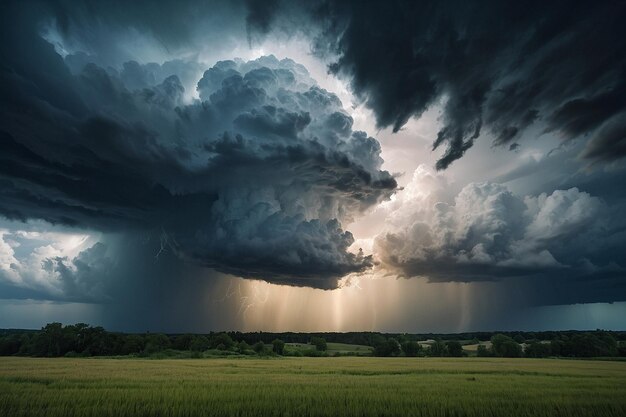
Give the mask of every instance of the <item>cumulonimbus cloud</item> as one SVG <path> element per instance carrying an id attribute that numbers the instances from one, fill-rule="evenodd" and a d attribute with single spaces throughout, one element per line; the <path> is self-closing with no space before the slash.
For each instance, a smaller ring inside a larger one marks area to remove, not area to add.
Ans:
<path id="1" fill-rule="evenodd" d="M 20 32 L 4 28 L 25 53 L 3 46 L 0 149 L 0 214 L 14 220 L 40 219 L 52 223 L 105 232 L 141 233 L 165 230 L 169 247 L 185 260 L 238 275 L 293 285 L 334 288 L 339 277 L 371 267 L 371 256 L 347 251 L 354 240 L 340 225 L 387 197 L 397 188 L 393 176 L 381 169 L 380 144 L 364 132 L 352 131 L 352 120 L 336 96 L 316 85 L 303 65 L 269 56 L 252 61 L 222 61 L 205 71 L 197 83 L 198 99 L 189 99 L 177 72 L 186 77 L 197 69 L 198 62 L 154 64 L 125 63 L 121 68 L 102 68 L 83 54 L 59 56 L 53 46 L 31 29 Z M 68 260 L 58 259 L 49 264 L 61 277 L 80 274 L 93 259 L 107 250 L 95 246 L 68 265 Z"/>
<path id="2" fill-rule="evenodd" d="M 434 282 L 452 282 L 497 281 L 520 278 L 532 283 L 535 289 L 561 283 L 564 298 L 553 297 L 550 302 L 584 302 L 592 299 L 585 297 L 586 291 L 603 289 L 602 301 L 626 299 L 626 289 L 622 278 L 626 272 L 611 248 L 623 245 L 619 224 L 615 224 L 608 206 L 602 200 L 576 188 L 522 197 L 515 195 L 504 185 L 496 183 L 470 183 L 455 195 L 445 178 L 421 165 L 415 172 L 411 182 L 393 201 L 382 205 L 387 214 L 387 230 L 376 237 L 374 251 L 386 268 L 406 277 L 425 277 Z M 586 286 L 587 290 L 577 290 L 579 298 L 573 301 L 564 295 L 571 296 L 571 287 L 577 287 Z"/>
<path id="3" fill-rule="evenodd" d="M 622 23 L 626 17 L 626 6 L 620 2 L 523 1 L 512 4 L 489 0 L 469 2 L 457 1 L 395 1 L 375 2 L 322 0 L 317 2 L 264 2 L 250 1 L 248 26 L 254 33 L 267 33 L 273 28 L 296 32 L 303 28 L 318 53 L 331 59 L 330 70 L 347 78 L 354 92 L 374 111 L 379 127 L 391 127 L 397 132 L 413 116 L 419 117 L 428 107 L 444 101 L 443 126 L 434 139 L 433 148 L 447 147 L 436 165 L 437 169 L 444 169 L 461 157 L 486 130 L 492 136 L 494 144 L 516 149 L 524 131 L 535 124 L 547 132 L 556 132 L 567 140 L 593 133 L 595 137 L 583 157 L 602 162 L 610 162 L 624 157 L 624 135 L 616 136 L 615 132 L 624 130 L 623 116 L 626 112 L 626 26 Z"/>
<path id="4" fill-rule="evenodd" d="M 3 2 L 0 83 L 0 214 L 17 222 L 38 219 L 67 229 L 108 234 L 102 243 L 71 254 L 42 243 L 34 257 L 20 256 L 13 231 L 0 237 L 0 272 L 5 282 L 27 286 L 54 299 L 107 300 L 107 277 L 161 276 L 152 258 L 163 249 L 179 256 L 169 260 L 168 288 L 175 288 L 180 258 L 195 272 L 203 267 L 282 284 L 335 288 L 339 277 L 369 268 L 376 260 L 364 253 L 348 251 L 353 236 L 341 227 L 397 191 L 395 179 L 382 169 L 380 143 L 364 132 L 353 131 L 353 122 L 336 96 L 315 84 L 306 68 L 293 61 L 266 57 L 251 61 L 225 60 L 208 67 L 194 57 L 149 64 L 131 54 L 133 34 L 188 57 L 187 48 L 227 48 L 232 32 L 249 30 L 251 35 L 280 28 L 292 31 L 304 28 L 316 51 L 334 62 L 330 70 L 348 80 L 357 96 L 373 109 L 379 125 L 397 129 L 435 103 L 444 102 L 443 126 L 434 143 L 448 149 L 436 167 L 443 168 L 462 156 L 487 129 L 498 144 L 518 150 L 523 131 L 536 124 L 569 140 L 590 133 L 581 157 L 596 162 L 611 162 L 624 157 L 624 53 L 623 5 L 606 2 L 598 5 L 468 3 L 444 2 L 257 2 L 245 8 L 240 2 L 175 2 L 147 14 L 143 3 L 54 2 Z M 455 194 L 432 173 L 420 177 L 420 187 L 408 187 L 389 202 L 388 230 L 377 238 L 376 253 L 384 267 L 406 276 L 425 275 L 434 281 L 465 281 L 525 278 L 540 292 L 547 278 L 558 277 L 572 296 L 563 302 L 624 300 L 623 268 L 619 263 L 624 244 L 620 190 L 601 176 L 593 185 L 571 184 L 538 196 L 519 197 L 500 184 L 472 184 Z M 603 188 L 612 188 L 613 202 L 597 199 L 600 181 Z M 119 242 L 140 242 L 147 235 L 152 242 L 133 251 Z M 227 28 L 207 23 L 209 19 L 228 21 Z M 594 283 L 581 289 L 565 279 L 574 276 L 575 283 Z M 132 295 L 142 294 L 144 280 Z"/>

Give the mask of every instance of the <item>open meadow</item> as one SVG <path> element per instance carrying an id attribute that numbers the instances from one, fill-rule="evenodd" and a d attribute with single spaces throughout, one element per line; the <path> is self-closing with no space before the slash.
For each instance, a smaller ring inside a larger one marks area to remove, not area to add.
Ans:
<path id="1" fill-rule="evenodd" d="M 160 360 L 138 359 L 90 359 L 1 357 L 0 362 L 0 416 L 11 416 L 299 416 L 622 416 L 626 415 L 626 362 L 570 360 L 478 358 L 377 358 L 371 357 Z"/>

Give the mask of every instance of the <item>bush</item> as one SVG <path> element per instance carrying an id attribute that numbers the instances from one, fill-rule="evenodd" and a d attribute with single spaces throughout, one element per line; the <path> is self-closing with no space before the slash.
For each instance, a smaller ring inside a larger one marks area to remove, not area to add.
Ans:
<path id="1" fill-rule="evenodd" d="M 324 351 L 320 351 L 316 349 L 310 349 L 308 350 L 302 351 L 303 356 L 312 357 L 326 357 L 329 355 Z"/>

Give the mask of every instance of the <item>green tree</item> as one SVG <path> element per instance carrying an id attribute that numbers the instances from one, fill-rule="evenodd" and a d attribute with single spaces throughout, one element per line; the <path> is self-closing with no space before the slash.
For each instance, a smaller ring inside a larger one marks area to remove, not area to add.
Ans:
<path id="1" fill-rule="evenodd" d="M 196 352 L 203 352 L 208 349 L 209 349 L 210 343 L 209 339 L 205 336 L 194 336 L 191 341 L 189 347 L 190 350 Z"/>
<path id="2" fill-rule="evenodd" d="M 56 322 L 49 323 L 44 327 L 33 337 L 31 349 L 31 353 L 35 356 L 39 356 L 56 357 L 65 355 L 68 351 L 75 351 L 77 348 L 77 335 L 73 328 L 69 326 L 64 327 L 61 323 Z"/>
<path id="3" fill-rule="evenodd" d="M 395 338 L 388 338 L 385 342 L 381 343 L 374 348 L 374 355 L 383 357 L 392 356 L 396 356 L 400 354 L 401 350 L 400 345 Z"/>
<path id="4" fill-rule="evenodd" d="M 260 354 L 264 352 L 265 348 L 265 346 L 263 342 L 261 341 L 257 341 L 252 347 L 254 351 L 258 354 Z"/>
<path id="5" fill-rule="evenodd" d="M 565 342 L 558 338 L 554 338 L 556 339 L 551 340 L 550 345 L 551 355 L 556 356 L 562 356 L 564 355 L 565 347 Z"/>
<path id="6" fill-rule="evenodd" d="M 8 356 L 17 354 L 19 352 L 22 345 L 22 335 L 18 334 L 11 334 L 4 337 L 0 338 L 0 356 Z"/>
<path id="7" fill-rule="evenodd" d="M 183 334 L 175 337 L 172 346 L 174 349 L 181 350 L 190 350 L 190 347 L 192 342 L 194 338 L 194 335 L 190 334 Z"/>
<path id="8" fill-rule="evenodd" d="M 446 356 L 447 352 L 447 349 L 445 344 L 440 340 L 435 340 L 429 347 L 427 352 L 428 356 L 437 357 L 441 357 Z"/>
<path id="9" fill-rule="evenodd" d="M 283 355 L 284 353 L 285 342 L 279 339 L 276 339 L 272 341 L 273 348 L 273 352 L 279 355 Z"/>
<path id="10" fill-rule="evenodd" d="M 493 356 L 489 349 L 484 345 L 480 344 L 477 348 L 477 356 L 480 357 L 488 357 Z"/>
<path id="11" fill-rule="evenodd" d="M 140 353 L 144 348 L 144 338 L 139 335 L 132 334 L 130 335 L 126 335 L 123 342 L 122 347 L 122 354 L 129 355 L 127 354 Z"/>
<path id="12" fill-rule="evenodd" d="M 229 335 L 225 333 L 218 333 L 220 334 L 213 335 L 210 340 L 210 348 L 216 348 L 222 350 L 229 350 L 233 347 L 235 343 Z"/>
<path id="13" fill-rule="evenodd" d="M 563 356 L 584 357 L 593 357 L 616 356 L 618 352 L 617 347 L 617 342 L 612 336 L 605 332 L 597 332 L 593 333 L 574 334 L 569 340 L 564 342 L 561 353 Z"/>
<path id="14" fill-rule="evenodd" d="M 505 335 L 501 334 L 496 334 L 491 338 L 492 346 L 492 350 L 495 356 L 502 357 L 522 357 L 522 349 L 520 345 L 511 338 Z"/>
<path id="15" fill-rule="evenodd" d="M 326 351 L 327 349 L 327 343 L 325 339 L 320 337 L 313 337 L 310 339 L 310 343 L 315 347 L 317 351 Z"/>
<path id="16" fill-rule="evenodd" d="M 251 349 L 251 347 L 246 342 L 242 340 L 242 341 L 238 343 L 237 348 L 238 352 L 243 354 L 247 353 L 245 352 Z"/>
<path id="17" fill-rule="evenodd" d="M 453 357 L 460 357 L 464 356 L 464 352 L 461 344 L 457 341 L 450 341 L 446 343 L 446 347 L 448 356 Z"/>
<path id="18" fill-rule="evenodd" d="M 413 341 L 407 341 L 401 344 L 401 346 L 402 350 L 407 357 L 417 357 L 421 350 L 421 346 L 417 342 Z"/>
<path id="19" fill-rule="evenodd" d="M 551 355 L 551 348 L 550 344 L 538 342 L 532 342 L 526 346 L 524 350 L 525 357 L 537 358 L 541 358 L 548 357 Z"/>
<path id="20" fill-rule="evenodd" d="M 146 342 L 144 350 L 145 353 L 150 354 L 162 351 L 170 347 L 171 345 L 170 339 L 164 334 L 149 334 L 145 337 Z"/>
<path id="21" fill-rule="evenodd" d="M 123 338 L 115 334 L 108 332 L 102 327 L 98 326 L 94 327 L 88 327 L 84 330 L 85 348 L 80 350 L 83 355 L 97 356 L 102 355 L 110 355 L 121 352 L 123 344 Z"/>

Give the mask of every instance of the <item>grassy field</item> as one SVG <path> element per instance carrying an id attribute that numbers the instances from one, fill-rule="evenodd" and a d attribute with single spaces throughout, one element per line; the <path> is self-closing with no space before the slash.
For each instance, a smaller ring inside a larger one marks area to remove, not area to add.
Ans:
<path id="1" fill-rule="evenodd" d="M 100 359 L 0 358 L 0 416 L 329 416 L 626 416 L 626 363 L 618 362 L 523 359 L 465 358 L 456 359 L 347 357 L 331 358 L 217 359 L 179 360 Z"/>
<path id="2" fill-rule="evenodd" d="M 464 350 L 468 352 L 477 352 L 479 344 L 480 345 L 484 345 L 486 348 L 490 349 L 492 345 L 493 344 L 489 341 L 485 342 L 482 342 L 478 344 L 467 344 L 463 345 L 463 350 Z"/>

